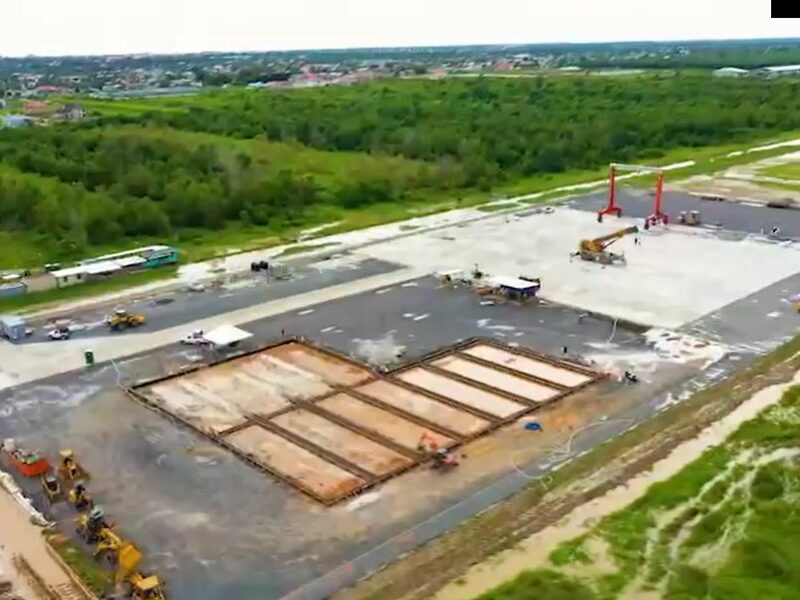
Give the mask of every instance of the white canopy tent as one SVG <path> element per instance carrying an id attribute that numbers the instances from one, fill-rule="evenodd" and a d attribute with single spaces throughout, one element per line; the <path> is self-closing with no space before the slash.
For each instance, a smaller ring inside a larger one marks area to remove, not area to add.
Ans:
<path id="1" fill-rule="evenodd" d="M 247 339 L 251 338 L 253 334 L 231 325 L 222 325 L 204 334 L 203 338 L 215 347 L 231 346 Z"/>

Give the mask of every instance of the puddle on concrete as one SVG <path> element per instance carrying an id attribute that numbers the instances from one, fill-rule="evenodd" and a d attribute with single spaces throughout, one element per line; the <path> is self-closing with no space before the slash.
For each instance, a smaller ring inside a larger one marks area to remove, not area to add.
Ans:
<path id="1" fill-rule="evenodd" d="M 528 538 L 516 546 L 490 558 L 473 568 L 463 577 L 445 587 L 435 596 L 435 600 L 469 600 L 527 570 L 549 566 L 549 555 L 562 543 L 588 533 L 600 519 L 624 508 L 643 495 L 652 484 L 669 479 L 689 464 L 697 459 L 709 448 L 720 444 L 743 423 L 754 418 L 764 409 L 778 402 L 786 389 L 800 381 L 800 370 L 790 382 L 767 387 L 754 395 L 721 420 L 704 429 L 698 436 L 678 446 L 665 458 L 655 463 L 652 469 L 637 476 L 602 496 L 577 508 L 555 524 Z"/>

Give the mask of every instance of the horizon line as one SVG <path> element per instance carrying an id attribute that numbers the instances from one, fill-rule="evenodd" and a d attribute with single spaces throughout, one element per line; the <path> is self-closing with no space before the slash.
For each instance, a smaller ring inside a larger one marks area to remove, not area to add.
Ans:
<path id="1" fill-rule="evenodd" d="M 800 37 L 718 37 L 703 38 L 643 39 L 629 40 L 611 40 L 572 42 L 567 41 L 547 42 L 508 42 L 398 45 L 390 46 L 364 46 L 314 47 L 279 49 L 245 50 L 217 49 L 177 52 L 141 51 L 63 54 L 0 54 L 0 60 L 17 59 L 55 59 L 117 57 L 160 57 L 197 56 L 221 54 L 249 55 L 256 54 L 284 54 L 336 52 L 349 51 L 353 52 L 376 51 L 475 48 L 532 47 L 575 46 L 658 44 L 691 44 L 735 42 L 786 42 L 800 44 Z"/>

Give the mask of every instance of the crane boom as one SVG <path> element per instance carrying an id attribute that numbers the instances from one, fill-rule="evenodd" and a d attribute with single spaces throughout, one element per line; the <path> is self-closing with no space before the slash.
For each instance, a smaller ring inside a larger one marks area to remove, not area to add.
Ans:
<path id="1" fill-rule="evenodd" d="M 599 262 L 603 264 L 612 264 L 615 262 L 625 263 L 625 259 L 623 254 L 617 254 L 607 251 L 607 248 L 617 240 L 628 234 L 636 233 L 639 231 L 637 226 L 631 226 L 593 239 L 585 239 L 580 241 L 578 250 L 574 255 L 580 256 L 582 260 L 589 261 Z"/>
<path id="2" fill-rule="evenodd" d="M 631 226 L 626 228 L 618 230 L 609 234 L 588 241 L 594 246 L 600 248 L 601 250 L 606 248 L 617 240 L 626 235 L 636 233 L 638 232 L 638 226 Z"/>
<path id="3" fill-rule="evenodd" d="M 643 165 L 628 164 L 616 163 L 612 163 L 610 167 L 616 171 L 622 171 L 646 173 L 664 173 L 662 168 Z"/>

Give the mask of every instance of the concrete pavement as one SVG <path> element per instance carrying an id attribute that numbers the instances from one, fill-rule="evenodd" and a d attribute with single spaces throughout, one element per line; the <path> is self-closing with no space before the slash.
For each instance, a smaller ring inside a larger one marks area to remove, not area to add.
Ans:
<path id="1" fill-rule="evenodd" d="M 196 329 L 209 330 L 224 324 L 237 325 L 283 313 L 306 308 L 324 302 L 395 284 L 421 276 L 423 272 L 411 268 L 399 270 L 276 300 L 149 333 L 124 334 L 112 337 L 73 339 L 58 343 L 41 343 L 21 345 L 13 345 L 7 342 L 0 343 L 0 389 L 6 388 L 84 367 L 84 350 L 92 349 L 98 362 L 119 359 L 176 342 Z"/>

